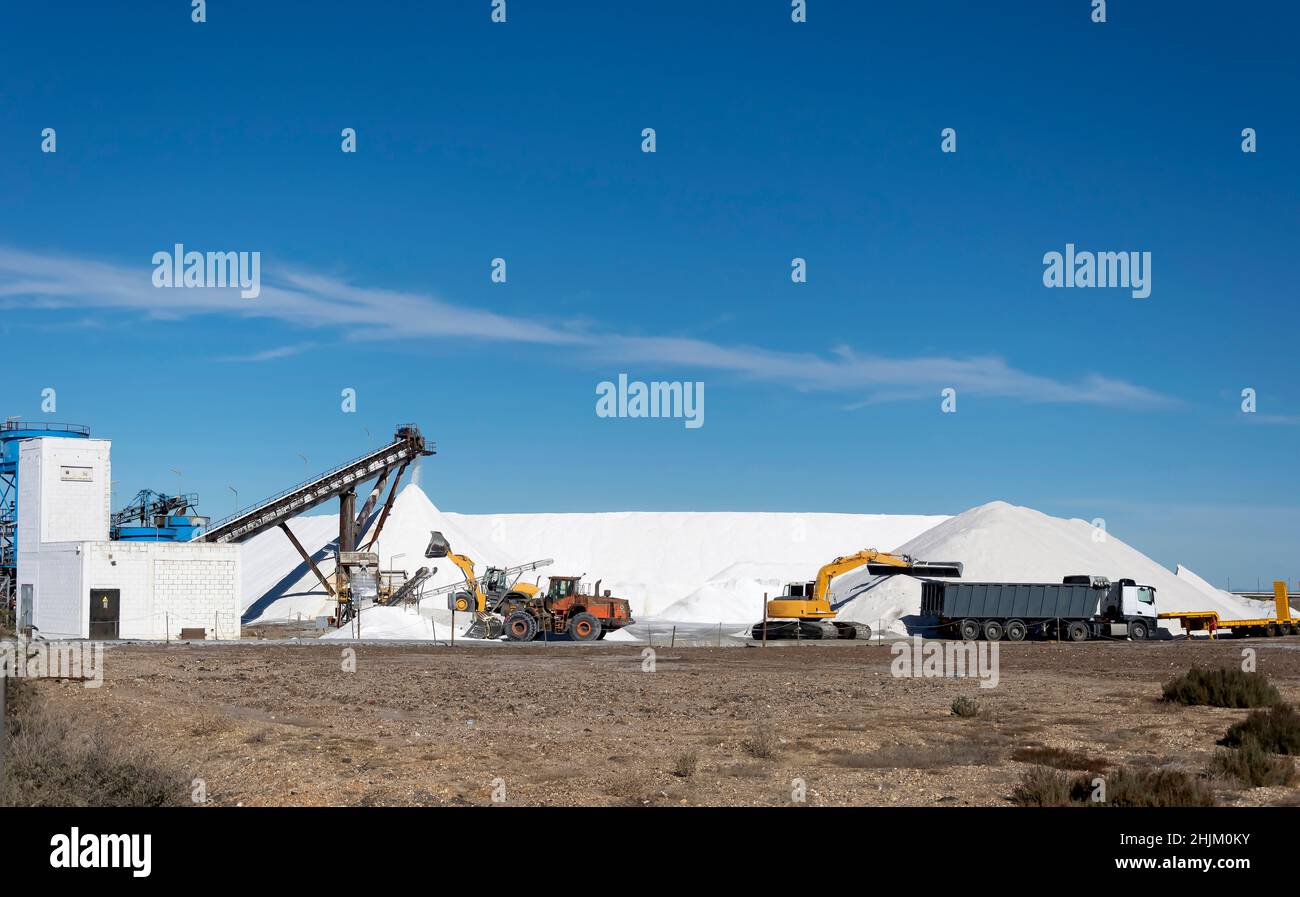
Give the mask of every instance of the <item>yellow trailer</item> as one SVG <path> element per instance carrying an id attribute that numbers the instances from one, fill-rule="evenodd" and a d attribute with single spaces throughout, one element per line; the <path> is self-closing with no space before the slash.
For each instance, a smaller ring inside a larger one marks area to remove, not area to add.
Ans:
<path id="1" fill-rule="evenodd" d="M 1274 581 L 1275 616 L 1250 619 L 1221 619 L 1216 611 L 1189 611 L 1160 613 L 1159 619 L 1177 619 L 1186 633 L 1206 631 L 1212 639 L 1218 629 L 1231 629 L 1233 637 L 1269 637 L 1300 634 L 1300 628 L 1292 613 L 1289 602 L 1286 581 Z"/>

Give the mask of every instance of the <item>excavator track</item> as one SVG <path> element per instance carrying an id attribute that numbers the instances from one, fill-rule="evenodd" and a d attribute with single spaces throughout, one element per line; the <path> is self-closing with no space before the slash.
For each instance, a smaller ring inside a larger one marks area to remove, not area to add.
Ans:
<path id="1" fill-rule="evenodd" d="M 770 620 L 754 624 L 751 633 L 752 638 L 759 641 L 764 640 L 764 630 L 766 626 L 766 640 L 825 640 L 846 639 L 869 640 L 872 632 L 871 628 L 866 624 L 837 621 L 781 620 Z"/>
<path id="2" fill-rule="evenodd" d="M 838 621 L 834 621 L 834 625 L 838 631 L 838 637 L 842 639 L 850 639 L 866 641 L 870 639 L 872 635 L 872 630 L 870 626 L 862 623 Z"/>

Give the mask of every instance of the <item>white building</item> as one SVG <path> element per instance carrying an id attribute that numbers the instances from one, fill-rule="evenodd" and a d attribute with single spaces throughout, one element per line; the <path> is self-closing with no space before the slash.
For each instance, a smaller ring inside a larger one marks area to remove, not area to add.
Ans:
<path id="1" fill-rule="evenodd" d="M 205 638 L 235 639 L 240 636 L 239 553 L 238 546 L 180 542 L 109 541 L 111 488 L 110 441 L 97 439 L 44 437 L 23 441 L 19 447 L 18 480 L 18 605 L 20 621 L 33 626 L 38 638 L 165 638 L 196 637 L 201 629 Z"/>

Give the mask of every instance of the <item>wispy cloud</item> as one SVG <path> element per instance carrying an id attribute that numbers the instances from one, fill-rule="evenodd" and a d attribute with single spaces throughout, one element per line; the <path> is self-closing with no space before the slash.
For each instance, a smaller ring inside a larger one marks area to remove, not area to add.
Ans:
<path id="1" fill-rule="evenodd" d="M 243 355 L 228 356 L 218 357 L 216 361 L 227 363 L 255 363 L 272 361 L 295 356 L 315 348 L 318 344 L 309 342 L 277 347 Z"/>
<path id="2" fill-rule="evenodd" d="M 1284 414 L 1251 412 L 1253 413 L 1237 415 L 1250 424 L 1292 426 L 1300 426 L 1300 414 Z"/>
<path id="3" fill-rule="evenodd" d="M 1153 407 L 1177 404 L 1174 399 L 1138 385 L 1089 372 L 1070 382 L 1019 370 L 997 355 L 888 357 L 836 346 L 826 353 L 794 352 L 685 337 L 624 334 L 598 326 L 511 316 L 448 302 L 434 295 L 358 286 L 329 276 L 298 270 L 264 271 L 260 297 L 243 300 L 235 289 L 157 289 L 151 284 L 152 265 L 127 266 L 0 246 L 0 308 L 110 310 L 168 319 L 214 314 L 273 319 L 304 329 L 345 331 L 349 339 L 385 341 L 438 337 L 582 348 L 581 356 L 603 364 L 677 366 L 722 372 L 751 380 L 853 396 L 857 405 L 937 396 L 939 390 L 951 386 L 963 394 L 1037 402 L 1086 404 L 1121 407 Z M 313 347 L 309 341 L 224 360 L 263 362 L 296 355 Z"/>

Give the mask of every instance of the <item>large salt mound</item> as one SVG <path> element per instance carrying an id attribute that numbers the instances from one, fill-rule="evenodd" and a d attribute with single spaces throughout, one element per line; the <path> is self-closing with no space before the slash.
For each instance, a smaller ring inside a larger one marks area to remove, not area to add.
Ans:
<path id="1" fill-rule="evenodd" d="M 886 546 L 906 541 L 947 519 L 943 516 L 750 512 L 621 512 L 511 515 L 445 515 L 467 533 L 491 544 L 508 548 L 510 555 L 523 560 L 552 556 L 557 563 L 542 573 L 584 573 L 603 580 L 602 588 L 630 600 L 635 617 L 719 622 L 716 611 L 697 617 L 673 617 L 677 603 L 739 563 L 776 562 L 783 566 L 781 576 L 819 567 L 826 559 L 871 545 Z M 749 598 L 749 609 L 736 619 L 747 619 L 760 609 L 762 587 Z M 475 556 L 480 562 L 494 556 Z"/>
<path id="2" fill-rule="evenodd" d="M 786 583 L 809 580 L 825 560 L 821 559 L 804 563 L 780 562 L 743 562 L 730 565 L 684 598 L 668 607 L 660 615 L 662 619 L 677 622 L 711 623 L 715 622 L 751 624 L 762 617 L 764 595 L 775 597 L 781 593 Z"/>
<path id="3" fill-rule="evenodd" d="M 629 599 L 636 618 L 654 617 L 710 582 L 717 592 L 732 592 L 728 622 L 745 621 L 761 611 L 761 593 L 779 591 L 780 583 L 816 570 L 826 559 L 873 545 L 883 547 L 906 541 L 949 518 L 943 516 L 753 512 L 650 512 L 472 515 L 440 512 L 418 486 L 409 484 L 399 493 L 376 548 L 383 565 L 414 570 L 423 565 L 437 566 L 435 586 L 460 581 L 462 577 L 449 560 L 428 561 L 422 556 L 432 529 L 442 530 L 455 550 L 476 560 L 480 574 L 486 564 L 511 565 L 549 557 L 556 563 L 531 575 L 587 574 L 591 584 L 602 579 L 601 589 Z M 263 532 L 243 546 L 243 586 L 245 622 L 266 622 L 332 613 L 334 605 L 281 531 Z M 336 514 L 295 518 L 289 525 L 328 577 L 333 574 L 332 545 L 338 535 Z M 669 619 L 719 622 L 710 601 L 699 599 L 696 614 Z M 716 578 L 733 568 L 751 580 L 738 579 L 728 588 Z M 770 563 L 772 567 L 760 576 L 754 572 Z"/>
<path id="4" fill-rule="evenodd" d="M 963 561 L 965 581 L 1059 582 L 1069 574 L 1098 574 L 1114 579 L 1129 578 L 1156 588 L 1158 612 L 1182 610 L 1216 610 L 1224 617 L 1242 617 L 1247 606 L 1226 592 L 1201 587 L 1173 573 L 1109 533 L 1101 533 L 1085 520 L 1054 518 L 1034 510 L 995 501 L 969 510 L 904 543 L 898 550 L 925 561 Z M 831 584 L 832 605 L 843 604 L 839 617 L 896 632 L 906 632 L 904 618 L 919 614 L 921 581 L 908 576 L 874 577 L 862 569 L 842 576 Z"/>
<path id="5" fill-rule="evenodd" d="M 553 556 L 557 563 L 539 573 L 585 573 L 615 594 L 630 598 L 635 616 L 680 622 L 747 623 L 760 618 L 763 593 L 778 594 L 785 582 L 809 580 L 828 559 L 870 547 L 904 552 L 924 560 L 964 562 L 966 580 L 1059 582 L 1064 575 L 1080 573 L 1132 578 L 1157 588 L 1158 610 L 1217 610 L 1224 618 L 1257 616 L 1246 602 L 1209 585 L 1184 568 L 1174 574 L 1108 533 L 1103 541 L 1086 521 L 1057 518 L 999 501 L 972 509 L 954 518 L 882 515 L 696 512 L 565 514 L 467 515 L 440 512 L 416 485 L 401 491 L 376 549 L 383 563 L 412 571 L 422 565 L 436 566 L 435 586 L 461 581 L 461 575 L 448 560 L 428 561 L 422 556 L 431 530 L 443 530 L 455 549 L 483 564 L 512 564 Z M 332 613 L 333 604 L 282 533 L 272 529 L 242 546 L 245 621 L 291 620 Z M 835 580 L 831 597 L 843 618 L 902 633 L 905 620 L 919 613 L 920 581 L 904 576 L 877 578 L 860 569 Z M 296 518 L 290 525 L 329 577 L 338 518 L 332 514 Z M 434 624 L 394 619 L 396 637 L 411 638 L 416 626 Z M 427 614 L 442 610 L 434 598 L 422 610 Z M 377 612 L 374 636 L 386 631 Z"/>

